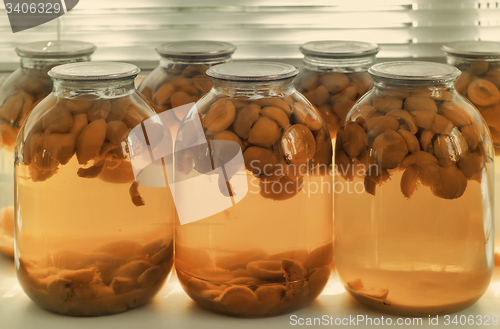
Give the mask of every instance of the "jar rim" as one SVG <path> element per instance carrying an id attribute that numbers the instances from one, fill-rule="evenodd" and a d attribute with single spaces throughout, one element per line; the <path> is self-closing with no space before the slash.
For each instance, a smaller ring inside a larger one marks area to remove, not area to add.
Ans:
<path id="1" fill-rule="evenodd" d="M 64 40 L 62 41 L 44 41 L 28 43 L 19 46 L 15 48 L 16 53 L 21 57 L 34 58 L 49 58 L 53 59 L 77 57 L 82 56 L 89 56 L 93 54 L 97 47 L 93 43 L 68 40 Z"/>
<path id="2" fill-rule="evenodd" d="M 75 63 L 67 64 L 56 66 L 49 71 L 48 74 L 51 78 L 56 79 L 75 81 L 92 81 L 113 80 L 136 77 L 140 70 L 138 67 L 130 63 L 118 62 L 79 62 Z"/>
<path id="3" fill-rule="evenodd" d="M 469 57 L 479 57 L 500 56 L 500 42 L 490 41 L 460 41 L 448 43 L 444 44 L 441 48 L 441 50 L 449 54 L 460 56 Z"/>
<path id="4" fill-rule="evenodd" d="M 181 41 L 165 43 L 157 47 L 156 50 L 159 55 L 166 58 L 198 59 L 203 58 L 217 58 L 231 55 L 236 51 L 236 46 L 228 42 L 197 40 L 192 40 L 190 41 Z"/>
<path id="5" fill-rule="evenodd" d="M 249 82 L 270 81 L 282 80 L 295 77 L 299 71 L 292 65 L 278 62 L 258 61 L 241 61 L 237 62 L 233 62 L 221 64 L 210 67 L 207 71 L 207 75 L 215 79 L 231 81 Z"/>
<path id="6" fill-rule="evenodd" d="M 356 41 L 330 40 L 324 40 L 320 41 L 314 41 L 308 42 L 300 46 L 299 50 L 306 56 L 312 56 L 324 58 L 334 58 L 338 59 L 347 58 L 373 56 L 379 52 L 380 48 L 378 44 L 366 42 Z"/>
<path id="7" fill-rule="evenodd" d="M 461 73 L 459 69 L 451 65 L 442 63 L 419 61 L 398 61 L 394 62 L 387 62 L 376 64 L 369 68 L 368 73 L 374 77 L 392 80 L 403 80 L 407 82 L 443 82 L 455 80 Z"/>

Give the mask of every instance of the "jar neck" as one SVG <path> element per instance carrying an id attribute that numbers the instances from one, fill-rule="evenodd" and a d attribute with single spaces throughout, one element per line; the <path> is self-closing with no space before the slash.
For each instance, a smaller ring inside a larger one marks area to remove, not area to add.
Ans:
<path id="1" fill-rule="evenodd" d="M 316 71 L 332 71 L 348 73 L 351 72 L 367 71 L 370 67 L 376 63 L 376 55 L 360 57 L 342 58 L 326 58 L 306 55 L 303 59 L 304 67 L 311 70 Z"/>
<path id="2" fill-rule="evenodd" d="M 60 58 L 56 59 L 52 58 L 35 58 L 21 57 L 20 64 L 21 68 L 30 69 L 45 69 L 43 68 L 59 65 L 77 62 L 86 62 L 90 61 L 90 55 L 86 56 L 83 56 L 67 58 Z"/>
<path id="3" fill-rule="evenodd" d="M 213 91 L 216 95 L 234 98 L 245 98 L 256 99 L 268 97 L 284 97 L 290 95 L 296 91 L 293 85 L 293 79 L 278 80 L 270 81 L 261 81 L 257 82 L 253 81 L 249 82 L 232 81 L 213 79 L 214 84 L 213 87 Z"/>
<path id="4" fill-rule="evenodd" d="M 452 65 L 463 64 L 471 64 L 475 62 L 482 61 L 491 62 L 495 62 L 500 63 L 500 54 L 498 55 L 484 56 L 459 56 L 452 54 L 447 53 L 449 54 L 446 54 L 447 59 L 447 63 Z"/>
<path id="5" fill-rule="evenodd" d="M 160 60 L 160 66 L 165 67 L 167 67 L 172 64 L 186 64 L 190 65 L 197 64 L 212 65 L 224 63 L 231 61 L 231 56 L 222 56 L 224 57 L 208 58 L 171 58 L 161 57 Z"/>
<path id="6" fill-rule="evenodd" d="M 136 92 L 134 81 L 134 77 L 129 77 L 129 78 L 117 80 L 103 80 L 75 81 L 56 79 L 54 79 L 53 92 L 56 96 L 63 98 L 71 98 L 84 95 L 94 95 L 99 98 L 106 99 L 115 98 L 131 94 Z"/>
<path id="7" fill-rule="evenodd" d="M 431 82 L 427 81 L 410 81 L 391 79 L 382 79 L 377 77 L 373 77 L 373 83 L 375 88 L 382 89 L 397 89 L 401 90 L 402 87 L 409 89 L 426 89 L 430 90 L 443 89 L 450 90 L 454 88 L 454 80 L 440 81 Z"/>

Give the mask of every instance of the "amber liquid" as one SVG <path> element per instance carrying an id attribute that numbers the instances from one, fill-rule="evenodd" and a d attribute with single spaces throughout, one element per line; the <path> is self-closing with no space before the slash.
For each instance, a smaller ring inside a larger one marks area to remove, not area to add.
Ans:
<path id="1" fill-rule="evenodd" d="M 496 206 L 494 207 L 495 211 L 494 218 L 495 235 L 494 239 L 495 243 L 495 265 L 500 266 L 500 154 L 497 148 L 495 158 L 495 192 L 494 194 L 495 198 L 494 202 Z"/>
<path id="2" fill-rule="evenodd" d="M 454 312 L 469 306 L 482 296 L 490 282 L 493 263 L 491 256 L 493 229 L 491 225 L 491 199 L 482 199 L 487 174 L 483 174 L 483 184 L 470 179 L 464 194 L 460 197 L 452 200 L 441 199 L 433 195 L 429 188 L 422 186 L 407 200 L 400 191 L 401 171 L 395 171 L 390 180 L 377 187 L 376 197 L 367 193 L 355 194 L 342 193 L 335 195 L 335 202 L 343 206 L 335 208 L 335 264 L 337 271 L 347 290 L 358 300 L 374 308 L 388 313 L 410 315 L 440 314 Z M 351 288 L 355 282 L 362 283 L 363 289 Z M 346 182 L 340 177 L 336 177 L 337 181 Z M 353 182 L 363 184 L 358 178 Z"/>
<path id="3" fill-rule="evenodd" d="M 328 281 L 332 267 L 332 207 L 331 176 L 305 176 L 304 181 L 304 189 L 289 199 L 277 200 L 262 197 L 259 192 L 259 180 L 248 174 L 249 190 L 244 199 L 232 207 L 220 213 L 193 223 L 176 226 L 176 267 L 180 282 L 190 297 L 204 307 L 225 314 L 250 317 L 255 316 L 264 316 L 282 313 L 304 306 L 318 296 Z M 321 187 L 323 183 L 323 192 L 312 193 L 316 185 Z"/>
<path id="4" fill-rule="evenodd" d="M 41 307 L 62 314 L 84 316 L 117 313 L 146 304 L 162 286 L 173 265 L 173 215 L 169 209 L 173 209 L 172 199 L 169 190 L 141 187 L 139 191 L 145 202 L 144 206 L 138 207 L 132 203 L 129 193 L 130 183 L 120 184 L 109 183 L 96 178 L 81 178 L 77 176 L 78 162 L 74 156 L 68 164 L 60 167 L 55 175 L 42 182 L 34 182 L 30 179 L 26 165 L 16 167 L 17 190 L 17 204 L 23 205 L 16 210 L 19 215 L 16 229 L 19 258 L 18 278 L 26 294 Z"/>
<path id="5" fill-rule="evenodd" d="M 14 255 L 14 210 L 13 212 L 14 204 L 14 155 L 12 150 L 2 148 L 0 151 L 0 252 L 8 256 L 13 257 Z"/>

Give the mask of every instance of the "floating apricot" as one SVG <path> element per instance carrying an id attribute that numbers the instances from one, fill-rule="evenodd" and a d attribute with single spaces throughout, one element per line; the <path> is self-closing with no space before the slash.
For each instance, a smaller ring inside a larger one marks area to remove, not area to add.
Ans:
<path id="1" fill-rule="evenodd" d="M 387 129 L 378 136 L 373 143 L 372 147 L 375 152 L 376 161 L 384 168 L 391 169 L 396 168 L 406 156 L 408 152 L 408 148 L 405 141 L 401 135 L 391 129 Z"/>
<path id="2" fill-rule="evenodd" d="M 404 109 L 411 112 L 416 111 L 426 111 L 434 113 L 438 113 L 438 109 L 436 103 L 432 98 L 422 97 L 409 97 L 405 99 L 404 104 Z"/>
<path id="3" fill-rule="evenodd" d="M 259 146 L 268 147 L 272 145 L 277 142 L 280 137 L 281 133 L 281 129 L 277 123 L 273 120 L 267 117 L 260 117 L 251 128 L 248 139 L 248 142 Z"/>
<path id="4" fill-rule="evenodd" d="M 321 85 L 325 87 L 329 92 L 334 93 L 338 93 L 348 87 L 349 83 L 349 79 L 348 78 L 345 74 L 337 72 L 327 72 L 322 75 L 320 79 Z"/>
<path id="5" fill-rule="evenodd" d="M 212 131 L 217 132 L 224 130 L 232 124 L 235 118 L 236 114 L 236 109 L 231 101 L 223 98 L 221 98 L 210 106 L 210 108 L 208 112 L 204 118 L 204 127 Z"/>
<path id="6" fill-rule="evenodd" d="M 470 83 L 468 87 L 467 92 L 469 98 L 475 105 L 482 106 L 487 106 L 495 104 L 500 102 L 500 92 L 494 84 L 489 81 L 482 79 L 475 79 Z"/>
<path id="7" fill-rule="evenodd" d="M 366 151 L 367 143 L 367 135 L 365 130 L 359 125 L 354 123 L 350 123 L 345 126 L 340 136 L 342 143 L 343 148 L 347 154 L 351 157 L 356 158 Z"/>
<path id="8" fill-rule="evenodd" d="M 314 137 L 309 129 L 303 125 L 297 124 L 290 127 L 283 135 L 281 141 L 281 145 L 286 158 L 292 163 L 296 165 L 304 164 L 313 158 L 316 149 L 316 145 Z"/>
<path id="9" fill-rule="evenodd" d="M 85 164 L 92 159 L 96 157 L 103 144 L 106 136 L 107 125 L 105 119 L 101 119 L 92 122 L 85 126 L 78 138 L 76 144 L 76 153 L 78 160 L 80 164 Z"/>

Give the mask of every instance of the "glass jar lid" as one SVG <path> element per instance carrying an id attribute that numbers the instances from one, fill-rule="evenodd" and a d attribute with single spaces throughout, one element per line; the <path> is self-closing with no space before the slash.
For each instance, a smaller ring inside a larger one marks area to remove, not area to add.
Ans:
<path id="1" fill-rule="evenodd" d="M 415 61 L 399 61 L 395 62 L 387 62 L 373 65 L 368 71 L 372 76 L 379 78 L 390 80 L 403 80 L 407 82 L 443 82 L 455 80 L 461 73 L 459 69 L 451 65 L 433 62 Z"/>
<path id="2" fill-rule="evenodd" d="M 241 61 L 239 62 L 234 62 L 221 64 L 210 67 L 206 74 L 211 77 L 217 79 L 231 81 L 268 81 L 281 80 L 291 78 L 297 75 L 299 71 L 294 66 L 287 64 L 276 62 L 254 61 Z"/>
<path id="3" fill-rule="evenodd" d="M 99 81 L 104 80 L 111 80 L 135 77 L 141 71 L 138 67 L 132 64 L 119 62 L 81 62 L 77 63 L 74 63 L 57 66 L 51 69 L 47 74 L 52 78 L 57 79 L 77 81 L 86 81 L 95 80 Z"/>
<path id="4" fill-rule="evenodd" d="M 236 48 L 233 44 L 227 42 L 211 41 L 181 41 L 177 42 L 172 42 L 161 45 L 155 49 L 162 57 L 169 58 L 186 58 L 184 59 L 216 58 L 229 56 L 233 54 Z"/>
<path id="5" fill-rule="evenodd" d="M 42 41 L 40 42 L 26 43 L 15 48 L 15 50 L 20 57 L 37 58 L 49 58 L 53 59 L 78 57 L 83 56 L 89 56 L 96 50 L 96 46 L 92 43 L 76 41 Z"/>
<path id="6" fill-rule="evenodd" d="M 500 42 L 488 41 L 459 41 L 445 44 L 440 48 L 445 52 L 456 56 L 463 57 L 500 57 Z"/>
<path id="7" fill-rule="evenodd" d="M 304 55 L 325 58 L 346 58 L 372 56 L 375 55 L 379 52 L 380 48 L 377 44 L 373 43 L 354 41 L 327 40 L 323 41 L 314 41 L 303 44 L 299 49 Z"/>

